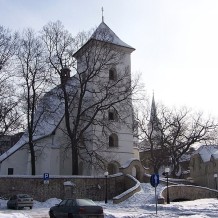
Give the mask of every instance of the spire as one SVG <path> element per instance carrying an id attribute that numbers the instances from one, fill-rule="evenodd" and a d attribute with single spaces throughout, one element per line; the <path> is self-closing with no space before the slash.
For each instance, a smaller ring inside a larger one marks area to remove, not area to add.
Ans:
<path id="1" fill-rule="evenodd" d="M 101 10 L 102 10 L 102 22 L 104 22 L 104 13 L 103 15 L 104 11 L 103 6 Z"/>
<path id="2" fill-rule="evenodd" d="M 148 128 L 149 134 L 152 134 L 152 136 L 161 136 L 161 132 L 160 130 L 161 128 L 161 124 L 159 118 L 158 120 L 157 112 L 157 108 L 155 103 L 154 94 L 153 92 L 153 94 L 151 108 L 150 119 L 148 124 Z"/>
<path id="3" fill-rule="evenodd" d="M 157 119 L 156 105 L 155 102 L 154 95 L 154 91 L 153 94 L 151 108 L 150 121 L 153 121 Z"/>

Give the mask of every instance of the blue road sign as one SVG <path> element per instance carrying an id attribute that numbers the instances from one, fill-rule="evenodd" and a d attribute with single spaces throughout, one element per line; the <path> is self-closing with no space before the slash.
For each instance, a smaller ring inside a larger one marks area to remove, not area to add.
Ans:
<path id="1" fill-rule="evenodd" d="M 49 173 L 44 173 L 44 180 L 49 180 Z"/>
<path id="2" fill-rule="evenodd" d="M 159 175 L 157 174 L 152 174 L 150 178 L 150 183 L 153 187 L 157 187 L 159 183 Z"/>

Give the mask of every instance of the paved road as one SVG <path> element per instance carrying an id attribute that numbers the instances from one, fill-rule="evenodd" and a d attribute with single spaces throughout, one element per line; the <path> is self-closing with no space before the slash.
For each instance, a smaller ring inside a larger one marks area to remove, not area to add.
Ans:
<path id="1" fill-rule="evenodd" d="M 15 211 L 17 210 L 10 210 L 8 209 L 4 210 L 0 210 L 0 217 L 3 218 L 3 217 L 10 218 L 16 217 L 29 218 L 49 218 L 48 211 L 50 210 L 47 208 L 36 208 L 31 210 L 29 209 L 19 210 Z"/>

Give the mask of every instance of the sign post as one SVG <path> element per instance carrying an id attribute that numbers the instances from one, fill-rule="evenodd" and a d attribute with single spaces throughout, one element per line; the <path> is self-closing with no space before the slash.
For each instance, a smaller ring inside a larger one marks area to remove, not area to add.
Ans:
<path id="1" fill-rule="evenodd" d="M 43 177 L 44 183 L 45 184 L 49 184 L 49 173 L 44 173 Z"/>
<path id="2" fill-rule="evenodd" d="M 150 183 L 154 188 L 155 186 L 155 194 L 156 208 L 156 215 L 157 213 L 157 200 L 156 187 L 158 186 L 159 182 L 159 175 L 157 174 L 152 174 L 150 178 Z"/>

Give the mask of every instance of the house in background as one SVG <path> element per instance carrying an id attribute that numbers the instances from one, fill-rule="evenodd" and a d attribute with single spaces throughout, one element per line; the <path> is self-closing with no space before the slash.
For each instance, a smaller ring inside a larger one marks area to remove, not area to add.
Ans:
<path id="1" fill-rule="evenodd" d="M 23 132 L 18 133 L 13 135 L 0 135 L 0 155 L 4 153 L 8 150 L 19 141 L 19 140 L 23 134 Z"/>
<path id="2" fill-rule="evenodd" d="M 217 183 L 218 165 L 218 145 L 201 145 L 191 157 L 190 164 L 190 177 L 193 179 L 194 183 L 200 186 L 204 186 L 209 188 L 216 189 L 218 184 Z"/>
<path id="3" fill-rule="evenodd" d="M 11 136 L 9 135 L 1 135 L 0 138 L 0 154 L 2 154 L 8 150 L 11 146 Z"/>
<path id="4" fill-rule="evenodd" d="M 34 138 L 34 143 L 36 154 L 36 175 L 43 175 L 43 173 L 48 173 L 52 175 L 72 175 L 72 161 L 71 150 L 65 149 L 69 139 L 65 136 L 66 128 L 64 118 L 64 102 L 58 96 L 62 94 L 60 87 L 56 87 L 44 96 L 36 112 L 35 117 L 40 119 L 36 127 Z M 130 96 L 124 103 L 115 105 L 121 116 L 124 116 L 119 120 L 116 114 L 115 108 L 110 108 L 104 120 L 101 113 L 98 116 L 100 122 L 114 123 L 108 135 L 103 134 L 104 131 L 100 125 L 93 124 L 86 132 L 90 139 L 89 149 L 97 150 L 96 144 L 92 143 L 94 140 L 94 134 L 89 133 L 95 133 L 96 138 L 101 139 L 107 146 L 97 153 L 99 156 L 106 157 L 108 161 L 106 168 L 110 174 L 119 172 L 119 168 L 128 161 L 134 157 L 133 118 L 132 100 Z M 5 153 L 0 156 L 0 175 L 12 174 L 17 175 L 31 175 L 31 162 L 28 144 L 28 133 L 26 132 L 17 143 Z M 128 70 L 128 82 L 131 82 L 131 54 L 135 49 L 124 42 L 102 21 L 95 32 L 102 32 L 107 33 L 106 39 L 111 41 L 104 41 L 105 46 L 111 46 L 122 51 L 122 59 L 114 66 L 107 66 L 110 68 L 105 68 L 101 78 L 110 82 L 110 80 L 116 80 L 120 73 Z M 82 159 L 79 159 L 79 175 L 104 175 L 104 171 L 98 169 L 83 160 L 93 158 L 83 153 L 81 145 L 81 155 L 84 155 Z M 103 40 L 100 38 L 96 38 L 94 33 L 87 43 L 73 55 L 77 60 L 78 72 L 84 72 L 84 61 L 88 61 L 83 56 L 82 50 L 86 50 L 94 42 Z M 77 74 L 70 78 L 70 70 L 65 68 L 62 72 L 65 77 L 66 86 L 69 91 L 77 93 L 79 89 L 80 85 Z M 89 87 L 94 88 L 95 84 L 103 81 L 94 81 Z M 88 103 L 94 99 L 90 92 L 90 97 Z M 40 112 L 45 108 L 45 104 L 47 107 L 43 114 Z M 124 112 L 124 107 L 129 108 Z"/>

